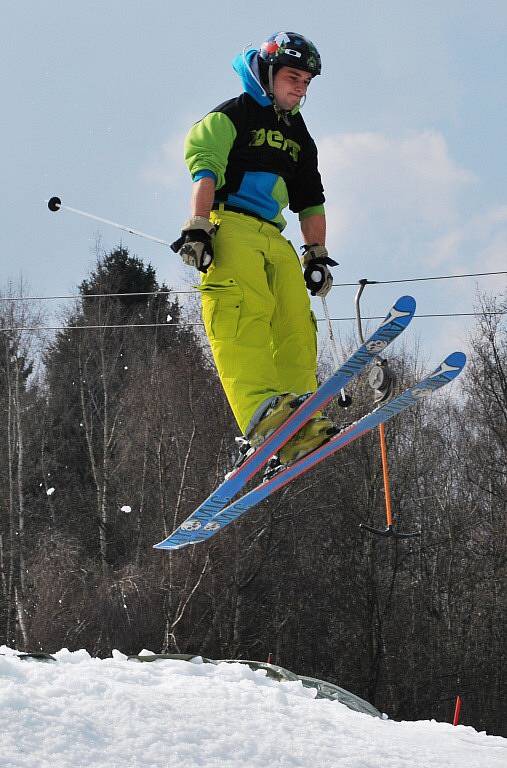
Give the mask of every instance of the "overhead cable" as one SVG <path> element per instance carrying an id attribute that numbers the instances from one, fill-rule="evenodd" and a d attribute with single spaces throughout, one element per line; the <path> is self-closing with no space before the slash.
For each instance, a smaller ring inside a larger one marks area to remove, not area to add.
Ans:
<path id="1" fill-rule="evenodd" d="M 88 330 L 116 329 L 127 328 L 144 328 L 183 327 L 203 326 L 203 322 L 187 322 L 183 321 L 180 323 L 151 323 L 99 325 L 50 326 L 40 326 L 4 327 L 0 327 L 0 331 L 8 332 L 23 331 L 55 331 Z M 461 317 L 499 316 L 507 314 L 507 310 L 497 311 L 490 311 L 486 310 L 479 312 L 418 314 L 414 315 L 414 319 L 426 319 L 448 317 L 448 318 Z M 339 317 L 335 318 L 330 318 L 331 322 L 336 322 L 355 321 L 356 317 Z M 381 320 L 384 316 L 370 316 L 362 318 L 365 320 Z M 327 322 L 326 318 L 316 318 L 317 322 Z"/>
<path id="2" fill-rule="evenodd" d="M 96 298 L 116 298 L 126 296 L 130 297 L 139 296 L 153 296 L 195 294 L 199 293 L 198 289 L 192 289 L 162 290 L 147 292 L 109 293 L 47 296 L 6 297 L 0 296 L 0 301 L 26 301 L 65 300 L 78 300 Z M 381 285 L 428 281 L 455 279 L 490 276 L 507 275 L 507 271 L 491 271 L 493 272 L 472 273 L 408 278 L 388 280 L 366 280 L 367 284 L 372 285 Z M 352 283 L 335 283 L 332 288 L 347 287 L 356 287 L 360 281 Z"/>

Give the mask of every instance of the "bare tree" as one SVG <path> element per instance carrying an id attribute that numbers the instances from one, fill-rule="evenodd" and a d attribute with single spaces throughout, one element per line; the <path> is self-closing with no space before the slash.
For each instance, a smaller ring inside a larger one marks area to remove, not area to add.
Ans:
<path id="1" fill-rule="evenodd" d="M 26 546 L 25 529 L 27 518 L 26 494 L 28 457 L 25 448 L 25 436 L 31 416 L 31 402 L 26 383 L 34 368 L 30 359 L 33 349 L 30 336 L 19 330 L 25 326 L 36 326 L 41 320 L 25 302 L 13 300 L 12 285 L 2 303 L 2 311 L 0 315 L 0 393 L 4 414 L 2 434 L 2 451 L 5 460 L 6 474 L 6 513 L 3 517 L 0 538 L 3 595 L 5 608 L 5 634 L 8 639 L 19 640 L 26 647 L 29 641 L 26 602 L 27 593 L 25 555 Z M 21 283 L 17 288 L 21 296 L 24 289 Z"/>

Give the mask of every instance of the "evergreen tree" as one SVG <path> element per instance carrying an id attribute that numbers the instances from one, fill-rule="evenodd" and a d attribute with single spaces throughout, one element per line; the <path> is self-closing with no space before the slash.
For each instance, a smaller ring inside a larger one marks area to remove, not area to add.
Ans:
<path id="1" fill-rule="evenodd" d="M 76 534 L 90 556 L 100 549 L 104 568 L 107 570 L 111 495 L 114 489 L 121 453 L 119 446 L 126 394 L 137 376 L 146 382 L 155 359 L 164 352 L 174 354 L 188 344 L 191 333 L 181 325 L 181 311 L 177 299 L 171 299 L 167 287 L 158 285 L 153 268 L 130 254 L 125 248 L 118 248 L 98 260 L 96 268 L 80 285 L 81 300 L 68 320 L 68 328 L 59 333 L 45 355 L 47 376 L 46 453 L 52 473 L 59 478 L 58 516 L 71 533 Z M 148 327 L 134 329 L 131 325 Z M 163 326 L 169 316 L 171 322 Z"/>

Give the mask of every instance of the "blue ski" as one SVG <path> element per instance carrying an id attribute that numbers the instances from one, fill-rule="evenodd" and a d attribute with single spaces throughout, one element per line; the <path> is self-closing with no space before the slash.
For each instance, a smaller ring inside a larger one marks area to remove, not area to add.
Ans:
<path id="1" fill-rule="evenodd" d="M 178 535 L 179 529 L 163 543 L 163 548 L 178 549 L 190 544 L 195 544 L 204 541 L 237 519 L 266 498 L 334 453 L 416 403 L 423 398 L 452 381 L 461 373 L 466 361 L 465 354 L 456 352 L 447 357 L 436 370 L 392 400 L 382 405 L 353 424 L 345 428 L 325 444 L 298 461 L 282 469 L 271 478 L 262 483 L 230 505 L 223 509 L 204 525 L 199 526 L 196 520 L 184 539 Z"/>
<path id="2" fill-rule="evenodd" d="M 246 484 L 317 411 L 323 408 L 356 376 L 369 364 L 393 341 L 397 338 L 408 325 L 415 313 L 415 300 L 409 296 L 402 296 L 395 303 L 383 321 L 362 346 L 355 352 L 310 396 L 295 410 L 293 414 L 260 445 L 258 449 L 252 452 L 237 469 L 233 470 L 226 479 L 170 536 L 153 547 L 159 549 L 173 548 L 175 544 L 184 545 L 192 540 L 192 530 L 201 528 L 230 503 L 235 496 L 240 493 Z"/>

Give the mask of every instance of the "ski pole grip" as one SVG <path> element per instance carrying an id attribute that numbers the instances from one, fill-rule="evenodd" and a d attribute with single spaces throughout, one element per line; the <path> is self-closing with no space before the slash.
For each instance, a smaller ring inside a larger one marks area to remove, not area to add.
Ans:
<path id="1" fill-rule="evenodd" d="M 185 242 L 186 238 L 186 234 L 182 235 L 170 245 L 170 246 L 173 251 L 173 252 L 178 253 Z"/>

